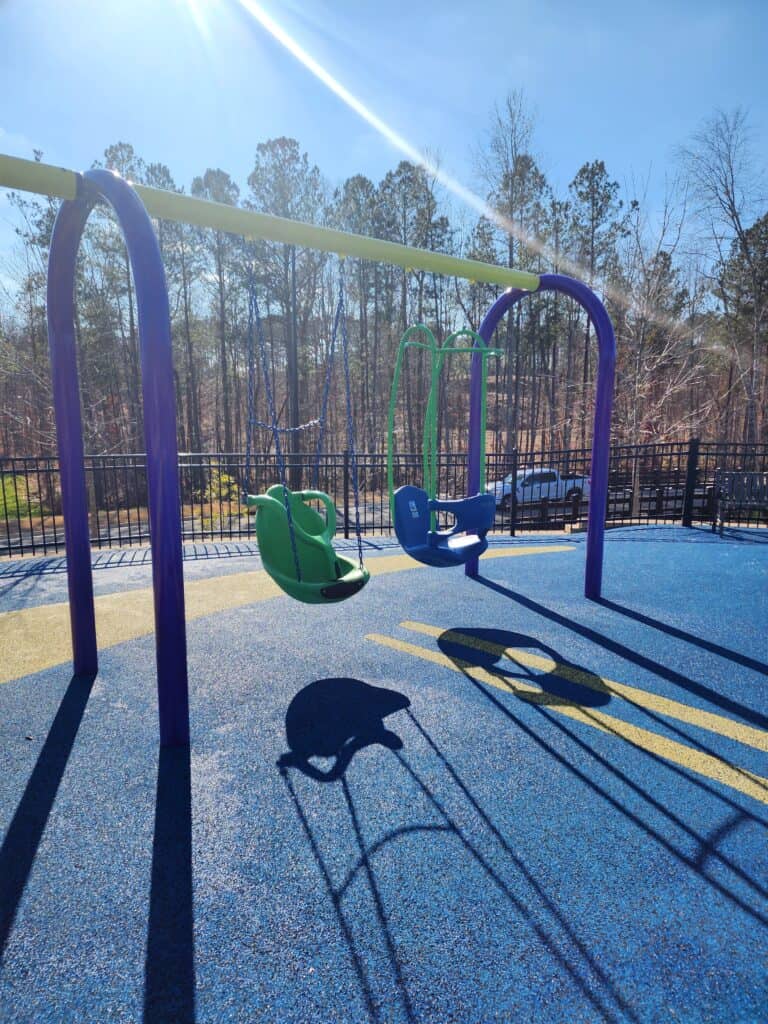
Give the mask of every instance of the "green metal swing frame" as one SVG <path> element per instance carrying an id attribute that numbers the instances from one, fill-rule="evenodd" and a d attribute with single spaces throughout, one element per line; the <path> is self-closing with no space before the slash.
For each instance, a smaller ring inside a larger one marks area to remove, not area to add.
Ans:
<path id="1" fill-rule="evenodd" d="M 464 354 L 481 356 L 480 457 L 480 493 L 485 491 L 485 455 L 486 437 L 488 357 L 504 355 L 501 349 L 489 348 L 482 336 L 467 327 L 448 334 L 442 346 L 438 345 L 433 333 L 427 325 L 420 323 L 407 328 L 401 339 L 398 348 L 390 395 L 387 435 L 387 481 L 391 515 L 394 522 L 394 424 L 399 384 L 405 353 L 408 348 L 415 348 L 430 352 L 430 386 L 424 420 L 422 463 L 423 467 L 423 488 L 431 500 L 436 498 L 438 474 L 437 461 L 437 408 L 440 377 L 447 356 Z M 471 345 L 457 346 L 457 342 L 464 338 L 471 339 Z M 413 340 L 419 333 L 426 336 L 426 342 Z M 435 529 L 435 514 L 431 513 L 431 528 Z"/>

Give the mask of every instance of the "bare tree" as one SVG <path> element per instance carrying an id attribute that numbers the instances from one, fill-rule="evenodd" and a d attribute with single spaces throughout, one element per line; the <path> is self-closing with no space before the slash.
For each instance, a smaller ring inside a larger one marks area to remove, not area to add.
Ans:
<path id="1" fill-rule="evenodd" d="M 746 110 L 738 108 L 729 112 L 718 110 L 697 129 L 688 146 L 681 148 L 679 156 L 698 206 L 697 211 L 702 239 L 710 250 L 712 259 L 712 290 L 722 304 L 740 382 L 745 392 L 746 406 L 743 439 L 748 444 L 756 441 L 760 384 L 761 349 L 765 346 L 764 329 L 766 290 L 760 279 L 760 256 L 757 250 L 757 236 L 749 231 L 750 226 L 764 210 L 766 193 L 764 176 L 758 171 L 753 155 Z M 735 255 L 741 260 L 750 280 L 753 298 L 750 337 L 746 353 L 742 353 L 734 306 L 734 297 L 727 273 L 729 258 Z"/>

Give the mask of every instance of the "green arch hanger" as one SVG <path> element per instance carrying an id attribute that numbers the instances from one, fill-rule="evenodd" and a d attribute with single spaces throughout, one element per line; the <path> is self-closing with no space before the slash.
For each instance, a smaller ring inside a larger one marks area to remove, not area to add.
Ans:
<path id="1" fill-rule="evenodd" d="M 430 352 L 430 386 L 425 413 L 423 453 L 423 486 L 429 498 L 435 498 L 437 486 L 437 407 L 440 377 L 446 357 L 460 354 L 481 355 L 482 363 L 481 388 L 480 444 L 481 492 L 485 485 L 485 455 L 487 368 L 488 356 L 503 356 L 503 350 L 489 348 L 485 340 L 476 332 L 468 328 L 457 330 L 448 335 L 441 347 L 437 343 L 433 333 L 427 325 L 421 323 L 409 327 L 402 336 L 398 348 L 390 395 L 387 437 L 387 480 L 391 514 L 394 518 L 394 473 L 393 464 L 394 442 L 394 420 L 398 389 L 405 353 L 408 348 L 421 349 Z M 470 345 L 457 346 L 457 341 L 464 338 L 472 339 Z M 427 336 L 425 341 L 412 340 L 420 334 Z"/>

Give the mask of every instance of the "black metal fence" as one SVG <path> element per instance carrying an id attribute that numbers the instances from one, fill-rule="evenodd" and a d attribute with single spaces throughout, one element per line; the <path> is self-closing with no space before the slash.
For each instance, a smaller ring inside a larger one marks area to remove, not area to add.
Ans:
<path id="1" fill-rule="evenodd" d="M 611 453 L 607 515 L 609 525 L 676 523 L 688 526 L 714 522 L 717 507 L 716 476 L 717 471 L 768 472 L 768 445 L 735 445 L 692 441 L 685 443 L 613 446 Z M 516 452 L 488 454 L 485 476 L 497 499 L 496 531 L 508 533 L 585 528 L 589 509 L 590 449 L 548 451 L 524 458 Z M 49 457 L 1 457 L 0 468 L 0 557 L 57 553 L 65 550 L 57 458 Z M 245 454 L 181 453 L 179 463 L 184 541 L 254 539 L 253 519 L 241 501 L 245 479 Z M 85 465 L 89 496 L 91 541 L 95 548 L 125 547 L 149 542 L 146 463 L 144 454 L 86 456 Z M 294 489 L 317 487 L 330 495 L 338 510 L 338 532 L 349 537 L 355 529 L 353 472 L 349 452 L 325 454 L 317 465 L 311 454 L 287 459 L 289 483 Z M 360 526 L 364 534 L 379 535 L 392 532 L 387 493 L 385 454 L 367 454 L 357 458 Z M 448 452 L 439 457 L 439 493 L 443 498 L 466 494 L 466 455 Z M 249 490 L 258 494 L 280 479 L 273 454 L 252 456 Z M 422 481 L 422 456 L 399 453 L 395 459 L 395 486 Z M 768 508 L 732 505 L 726 526 L 768 525 Z"/>

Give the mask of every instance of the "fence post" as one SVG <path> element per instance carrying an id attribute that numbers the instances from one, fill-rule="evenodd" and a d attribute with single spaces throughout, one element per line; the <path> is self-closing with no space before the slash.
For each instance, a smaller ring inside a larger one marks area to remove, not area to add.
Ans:
<path id="1" fill-rule="evenodd" d="M 510 508 L 510 536 L 514 537 L 516 533 L 517 505 L 517 484 L 518 462 L 518 449 L 515 447 L 512 454 L 512 484 Z"/>
<path id="2" fill-rule="evenodd" d="M 711 522 L 713 531 L 714 533 L 717 507 L 717 489 L 713 483 L 712 485 L 708 486 L 706 492 L 706 504 L 707 520 Z"/>
<path id="3" fill-rule="evenodd" d="M 345 539 L 349 539 L 350 534 L 349 529 L 349 517 L 350 519 L 349 498 L 350 468 L 350 452 L 346 448 L 344 452 L 343 469 L 343 491 L 344 513 L 344 535 Z"/>
<path id="4" fill-rule="evenodd" d="M 632 463 L 630 508 L 628 512 L 632 521 L 641 519 L 641 483 L 640 460 L 640 445 L 633 445 L 633 452 L 634 455 Z"/>
<path id="5" fill-rule="evenodd" d="M 694 494 L 698 478 L 698 466 L 700 438 L 691 438 L 689 442 L 687 460 L 685 486 L 682 515 L 682 527 L 692 527 Z"/>

